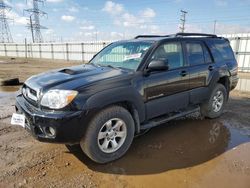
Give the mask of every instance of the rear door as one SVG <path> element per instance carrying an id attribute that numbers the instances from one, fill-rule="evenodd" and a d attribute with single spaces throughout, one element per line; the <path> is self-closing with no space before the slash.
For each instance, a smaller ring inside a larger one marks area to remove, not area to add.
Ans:
<path id="1" fill-rule="evenodd" d="M 210 52 L 205 44 L 201 41 L 186 41 L 185 43 L 185 47 L 186 55 L 189 66 L 188 70 L 189 74 L 189 81 L 190 99 L 189 99 L 191 104 L 198 104 L 203 101 L 207 98 L 209 81 L 211 78 L 214 72 L 215 66 L 211 56 Z"/>
<path id="2" fill-rule="evenodd" d="M 188 105 L 189 101 L 188 89 L 189 77 L 184 58 L 183 47 L 181 42 L 167 42 L 159 46 L 152 55 L 151 60 L 159 60 L 168 61 L 169 66 L 169 70 L 152 72 L 147 76 L 144 77 L 145 88 L 144 92 L 146 100 L 146 104 L 147 118 L 150 119 L 179 109 L 184 108 Z"/>

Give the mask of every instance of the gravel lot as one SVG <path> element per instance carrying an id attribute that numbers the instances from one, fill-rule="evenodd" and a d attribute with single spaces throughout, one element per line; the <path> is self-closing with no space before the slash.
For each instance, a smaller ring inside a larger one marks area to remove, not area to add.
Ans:
<path id="1" fill-rule="evenodd" d="M 104 165 L 95 164 L 86 157 L 77 146 L 68 149 L 64 145 L 41 143 L 35 140 L 24 130 L 20 127 L 10 125 L 10 119 L 11 115 L 14 111 L 14 101 L 15 92 L 19 87 L 1 87 L 0 92 L 0 116 L 0 187 L 121 187 L 177 187 L 194 188 L 198 187 L 211 188 L 221 187 L 234 188 L 250 188 L 250 93 L 235 91 L 231 93 L 230 98 L 222 117 L 215 120 L 202 119 L 191 117 L 179 119 L 152 129 L 146 134 L 135 139 L 128 153 L 122 158 L 114 162 Z M 54 68 L 63 67 L 79 63 L 36 61 L 29 60 L 27 64 L 21 60 L 11 60 L 13 64 L 8 63 L 0 63 L 0 78 L 7 77 L 18 76 L 23 81 L 33 74 L 45 71 Z M 17 72 L 15 73 L 13 69 L 14 64 Z"/>

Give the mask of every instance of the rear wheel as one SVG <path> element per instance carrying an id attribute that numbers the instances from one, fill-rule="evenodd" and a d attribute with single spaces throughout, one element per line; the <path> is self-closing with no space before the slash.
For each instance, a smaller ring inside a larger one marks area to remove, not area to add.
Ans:
<path id="1" fill-rule="evenodd" d="M 217 84 L 212 92 L 210 97 L 209 100 L 201 105 L 201 112 L 203 116 L 210 118 L 215 118 L 219 117 L 222 113 L 226 102 L 227 96 L 227 92 L 225 86 L 221 84 Z"/>
<path id="2" fill-rule="evenodd" d="M 118 106 L 113 106 L 105 109 L 96 115 L 89 124 L 86 132 L 80 143 L 82 149 L 85 154 L 94 161 L 98 163 L 106 163 L 117 159 L 123 156 L 129 148 L 132 142 L 134 135 L 134 123 L 133 119 L 131 115 L 125 108 Z"/>

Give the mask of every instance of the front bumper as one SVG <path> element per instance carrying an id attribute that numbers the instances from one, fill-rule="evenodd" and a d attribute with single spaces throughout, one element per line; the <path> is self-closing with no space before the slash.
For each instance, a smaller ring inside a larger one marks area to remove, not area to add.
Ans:
<path id="1" fill-rule="evenodd" d="M 50 142 L 70 144 L 71 143 L 79 143 L 83 135 L 84 131 L 84 125 L 86 121 L 87 117 L 85 112 L 80 111 L 76 111 L 58 112 L 59 111 L 47 112 L 41 111 L 40 109 L 33 106 L 24 99 L 22 95 L 18 95 L 16 98 L 16 109 L 17 113 L 24 114 L 26 119 L 26 129 L 38 140 L 44 142 Z M 50 126 L 55 131 L 54 134 L 49 134 L 49 130 Z"/>

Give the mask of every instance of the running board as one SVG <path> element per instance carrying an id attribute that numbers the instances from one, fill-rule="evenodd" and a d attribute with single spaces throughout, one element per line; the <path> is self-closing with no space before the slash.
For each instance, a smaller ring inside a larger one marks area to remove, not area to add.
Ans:
<path id="1" fill-rule="evenodd" d="M 200 112 L 200 107 L 195 107 L 197 108 L 194 108 L 190 110 L 191 109 L 184 111 L 175 113 L 175 114 L 162 117 L 154 119 L 145 124 L 142 124 L 141 126 L 141 130 L 144 130 L 158 126 L 158 125 L 166 123 L 177 118 L 185 116 L 196 112 Z"/>

